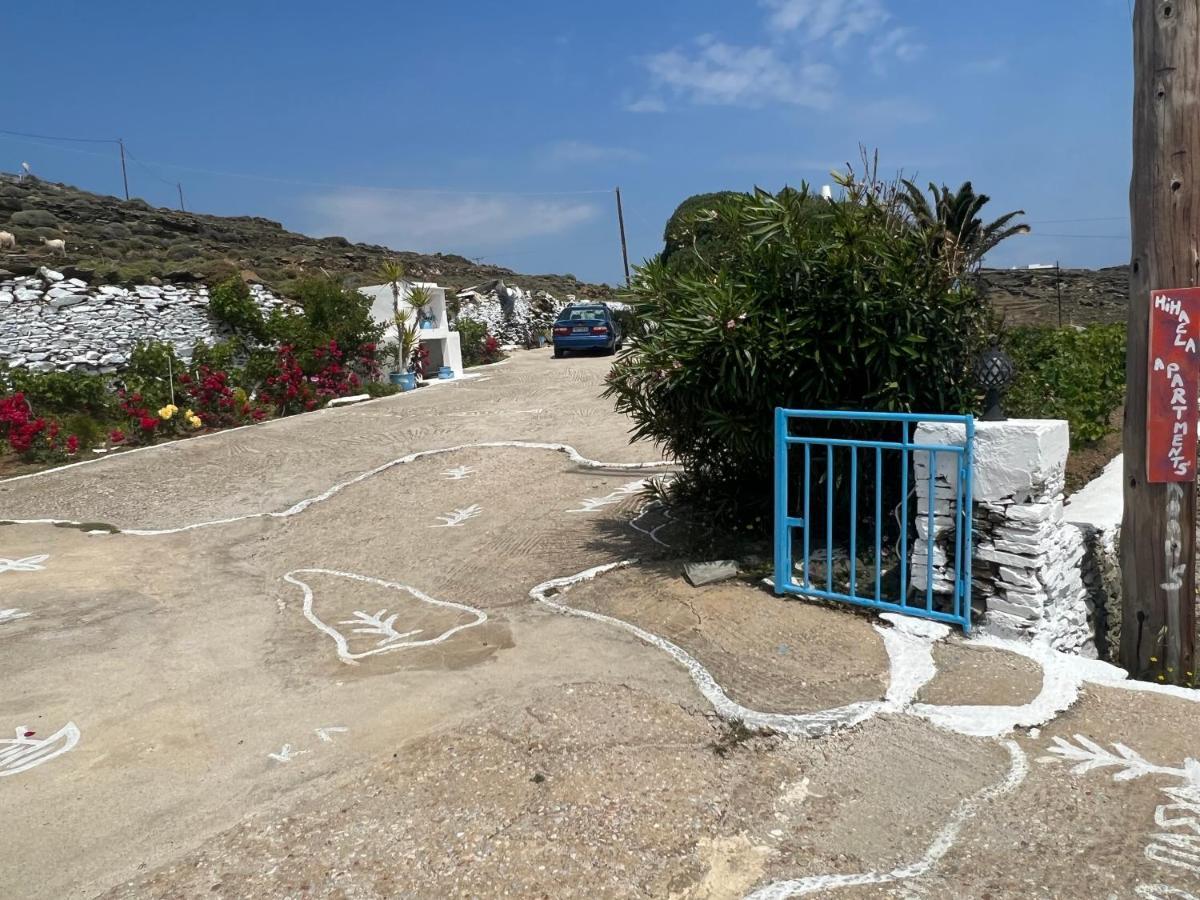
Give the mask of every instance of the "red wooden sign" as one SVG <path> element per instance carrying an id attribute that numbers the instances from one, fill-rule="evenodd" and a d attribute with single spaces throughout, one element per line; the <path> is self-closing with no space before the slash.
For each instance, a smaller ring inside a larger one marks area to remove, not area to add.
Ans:
<path id="1" fill-rule="evenodd" d="M 1149 328 L 1149 367 L 1147 393 L 1147 480 L 1152 483 L 1193 482 L 1196 476 L 1198 401 L 1197 391 L 1200 380 L 1200 288 L 1154 291 L 1151 296 Z"/>

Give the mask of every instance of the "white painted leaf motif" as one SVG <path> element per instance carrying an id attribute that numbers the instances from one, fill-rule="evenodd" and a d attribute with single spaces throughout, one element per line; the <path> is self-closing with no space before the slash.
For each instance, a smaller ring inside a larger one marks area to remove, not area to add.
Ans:
<path id="1" fill-rule="evenodd" d="M 642 492 L 650 481 L 645 479 L 625 484 L 607 495 L 597 498 L 588 498 L 581 501 L 579 508 L 566 510 L 571 513 L 587 513 L 620 502 L 628 496 Z"/>
<path id="2" fill-rule="evenodd" d="M 41 570 L 45 568 L 42 564 L 49 558 L 49 554 L 42 554 L 19 559 L 0 558 L 0 574 L 7 571 L 26 572 L 32 572 Z"/>
<path id="3" fill-rule="evenodd" d="M 1073 774 L 1080 775 L 1102 768 L 1115 768 L 1119 770 L 1112 775 L 1114 781 L 1129 781 L 1153 774 L 1172 776 L 1189 782 L 1193 775 L 1200 775 L 1200 765 L 1189 759 L 1182 768 L 1160 766 L 1149 762 L 1142 755 L 1125 745 L 1118 743 L 1112 744 L 1113 750 L 1107 750 L 1095 741 L 1083 735 L 1075 734 L 1075 744 L 1061 737 L 1055 737 L 1048 752 L 1061 759 L 1076 763 L 1071 770 Z"/>
<path id="4" fill-rule="evenodd" d="M 45 739 L 40 739 L 35 735 L 26 737 L 27 728 L 20 726 L 15 729 L 15 737 L 11 739 L 0 739 L 0 777 L 10 776 L 29 770 L 73 749 L 80 739 L 80 731 L 73 722 L 69 722 L 56 732 Z"/>
<path id="5" fill-rule="evenodd" d="M 450 513 L 437 517 L 442 520 L 443 524 L 430 526 L 431 527 L 458 527 L 462 525 L 467 521 L 478 516 L 483 512 L 482 508 L 477 505 L 473 505 L 463 509 L 457 509 Z"/>
<path id="6" fill-rule="evenodd" d="M 306 619 L 335 641 L 339 658 L 349 664 L 357 664 L 361 659 L 380 654 L 442 643 L 461 631 L 483 624 L 489 617 L 481 610 L 465 604 L 433 598 L 410 586 L 361 575 L 333 570 L 312 568 L 294 570 L 283 575 L 285 581 L 298 587 L 304 592 L 303 613 Z M 389 615 L 386 608 L 372 615 L 356 610 L 351 619 L 339 621 L 336 625 L 355 626 L 346 633 L 321 619 L 314 610 L 314 593 L 312 588 L 298 576 L 305 574 L 326 575 L 369 584 L 406 594 L 419 603 L 446 610 L 454 610 L 471 616 L 472 620 L 450 627 L 433 637 L 409 640 L 423 630 L 417 629 L 403 634 L 394 628 L 399 613 Z M 380 635 L 380 639 L 372 648 L 356 652 L 351 650 L 348 634 Z"/>
<path id="7" fill-rule="evenodd" d="M 471 467 L 465 465 L 443 471 L 442 475 L 449 480 L 462 480 L 475 473 L 475 470 Z"/>
<path id="8" fill-rule="evenodd" d="M 388 610 L 384 609 L 372 615 L 359 611 L 355 611 L 353 619 L 338 622 L 342 625 L 355 625 L 352 631 L 359 634 L 379 635 L 381 639 L 376 645 L 380 647 L 413 635 L 421 633 L 422 629 L 417 629 L 403 633 L 398 633 L 393 626 L 399 614 L 393 614 L 384 619 Z"/>

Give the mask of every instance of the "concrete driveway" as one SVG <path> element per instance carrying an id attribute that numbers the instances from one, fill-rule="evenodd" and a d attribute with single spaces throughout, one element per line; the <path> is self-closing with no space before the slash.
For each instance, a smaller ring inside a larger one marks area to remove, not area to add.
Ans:
<path id="1" fill-rule="evenodd" d="M 1190 693 L 1130 690 L 1113 670 L 1018 646 L 962 640 L 944 630 L 777 598 L 746 581 L 693 590 L 679 580 L 670 522 L 637 491 L 661 461 L 652 447 L 629 445 L 628 426 L 599 395 L 608 359 L 551 360 L 548 351 L 524 353 L 472 380 L 121 456 L 1 484 L 0 540 L 0 897 L 665 897 L 1200 897 L 1200 711 Z"/>

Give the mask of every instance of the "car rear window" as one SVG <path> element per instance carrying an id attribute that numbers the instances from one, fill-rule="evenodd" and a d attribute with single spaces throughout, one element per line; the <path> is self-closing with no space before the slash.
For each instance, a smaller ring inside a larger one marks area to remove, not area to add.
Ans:
<path id="1" fill-rule="evenodd" d="M 605 321 L 605 310 L 597 308 L 584 308 L 565 311 L 559 321 Z"/>

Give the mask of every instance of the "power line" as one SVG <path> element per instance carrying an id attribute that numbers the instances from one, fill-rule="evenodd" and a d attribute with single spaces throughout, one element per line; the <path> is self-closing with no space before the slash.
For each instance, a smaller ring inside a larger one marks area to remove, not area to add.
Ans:
<path id="1" fill-rule="evenodd" d="M 26 133 L 4 130 L 0 130 L 0 134 L 44 140 L 48 140 L 63 141 L 81 143 L 100 143 L 119 144 L 119 139 L 105 139 L 52 136 Z"/>

